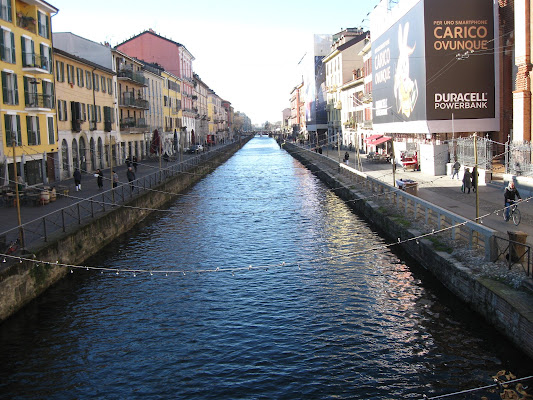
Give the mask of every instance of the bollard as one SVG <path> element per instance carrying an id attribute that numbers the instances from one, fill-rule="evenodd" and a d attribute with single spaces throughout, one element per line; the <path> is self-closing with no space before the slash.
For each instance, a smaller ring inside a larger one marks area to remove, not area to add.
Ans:
<path id="1" fill-rule="evenodd" d="M 528 260 L 524 256 L 526 252 L 526 247 L 527 233 L 520 231 L 507 231 L 509 239 L 511 242 L 509 248 L 509 262 L 519 262 L 523 265 L 527 264 Z"/>

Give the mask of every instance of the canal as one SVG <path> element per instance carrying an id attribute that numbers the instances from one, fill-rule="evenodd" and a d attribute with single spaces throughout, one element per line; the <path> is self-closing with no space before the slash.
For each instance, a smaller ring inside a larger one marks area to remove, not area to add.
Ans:
<path id="1" fill-rule="evenodd" d="M 88 261 L 89 270 L 73 268 L 73 273 L 0 327 L 0 399 L 137 399 L 420 399 L 422 394 L 435 395 L 489 384 L 498 371 L 505 370 L 522 377 L 533 372 L 520 352 L 457 301 L 421 268 L 385 245 L 386 241 L 297 161 L 280 148 L 272 138 L 257 137 L 171 205 Z M 467 398 L 501 398 L 485 392 Z"/>

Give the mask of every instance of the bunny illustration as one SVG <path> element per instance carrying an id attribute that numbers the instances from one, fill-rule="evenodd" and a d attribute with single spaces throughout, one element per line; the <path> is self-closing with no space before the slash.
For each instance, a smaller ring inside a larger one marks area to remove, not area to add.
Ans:
<path id="1" fill-rule="evenodd" d="M 396 100 L 397 112 L 409 118 L 416 104 L 418 96 L 418 90 L 417 81 L 410 78 L 409 74 L 410 70 L 409 65 L 409 56 L 413 53 L 416 46 L 409 47 L 407 43 L 409 30 L 409 22 L 407 22 L 404 27 L 400 24 L 398 32 L 398 38 L 399 54 L 394 79 L 394 93 Z"/>

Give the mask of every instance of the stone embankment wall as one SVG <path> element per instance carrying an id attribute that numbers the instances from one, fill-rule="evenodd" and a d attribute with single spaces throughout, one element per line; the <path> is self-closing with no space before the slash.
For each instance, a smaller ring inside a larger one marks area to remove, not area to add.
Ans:
<path id="1" fill-rule="evenodd" d="M 475 276 L 471 267 L 457 259 L 452 255 L 435 249 L 433 242 L 427 239 L 405 241 L 406 239 L 418 237 L 422 232 L 402 226 L 389 217 L 378 204 L 364 199 L 365 195 L 346 186 L 336 177 L 334 171 L 338 170 L 338 163 L 332 160 L 323 158 L 319 163 L 315 158 L 306 157 L 306 152 L 292 144 L 285 144 L 284 148 L 331 188 L 338 196 L 347 201 L 352 200 L 349 204 L 353 208 L 372 225 L 378 229 L 392 241 L 402 238 L 402 246 L 405 251 L 430 272 L 447 288 L 457 297 L 482 316 L 501 333 L 509 339 L 529 357 L 533 359 L 533 295 L 527 291 L 512 288 L 505 284 L 493 279 Z"/>
<path id="2" fill-rule="evenodd" d="M 82 265 L 85 260 L 96 253 L 111 242 L 128 231 L 148 216 L 152 211 L 143 209 L 157 209 L 162 208 L 171 201 L 180 193 L 190 187 L 228 159 L 248 141 L 243 140 L 241 144 L 236 143 L 227 147 L 225 151 L 197 166 L 192 170 L 169 179 L 157 187 L 157 191 L 150 191 L 132 200 L 127 205 L 140 208 L 135 209 L 118 206 L 101 217 L 81 226 L 74 226 L 72 230 L 61 236 L 49 241 L 46 245 L 38 249 L 32 249 L 32 257 L 47 262 L 41 263 L 25 261 L 21 263 L 15 262 L 0 271 L 0 321 L 4 321 L 71 271 L 67 267 L 53 265 L 58 261 L 63 264 L 76 265 Z"/>

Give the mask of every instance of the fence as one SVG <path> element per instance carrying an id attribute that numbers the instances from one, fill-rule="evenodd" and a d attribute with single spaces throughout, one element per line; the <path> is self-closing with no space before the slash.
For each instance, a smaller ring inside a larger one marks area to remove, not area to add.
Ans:
<path id="1" fill-rule="evenodd" d="M 130 183 L 121 184 L 117 187 L 103 192 L 47 214 L 39 218 L 21 225 L 24 237 L 24 247 L 28 249 L 35 245 L 48 242 L 52 235 L 62 234 L 74 226 L 84 224 L 100 216 L 114 207 L 118 207 L 151 190 L 171 178 L 188 172 L 200 164 L 213 158 L 227 149 L 228 145 L 197 155 L 179 163 L 172 164 L 168 167 L 137 179 L 133 182 L 134 190 L 130 189 Z M 19 239 L 19 226 L 0 234 L 6 243 L 11 243 Z"/>
<path id="2" fill-rule="evenodd" d="M 359 189 L 369 193 L 380 201 L 396 207 L 402 214 L 424 224 L 434 231 L 445 230 L 434 235 L 445 237 L 455 243 L 462 243 L 470 249 L 480 252 L 487 261 L 494 261 L 496 249 L 494 244 L 496 231 L 435 205 L 368 175 L 331 159 L 326 156 L 298 147 L 296 151 L 305 152 L 306 158 L 318 161 L 332 171 L 338 171 Z"/>

